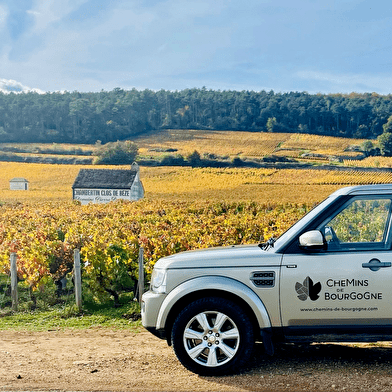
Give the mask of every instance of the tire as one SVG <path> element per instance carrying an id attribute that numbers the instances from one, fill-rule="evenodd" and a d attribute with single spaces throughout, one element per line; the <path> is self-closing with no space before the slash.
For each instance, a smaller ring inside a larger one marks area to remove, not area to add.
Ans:
<path id="1" fill-rule="evenodd" d="M 247 314 L 237 304 L 219 297 L 202 298 L 190 304 L 180 312 L 173 325 L 172 332 L 172 340 L 174 352 L 181 363 L 189 370 L 200 375 L 213 376 L 237 372 L 249 358 L 253 350 L 254 342 L 254 333 L 252 324 Z"/>

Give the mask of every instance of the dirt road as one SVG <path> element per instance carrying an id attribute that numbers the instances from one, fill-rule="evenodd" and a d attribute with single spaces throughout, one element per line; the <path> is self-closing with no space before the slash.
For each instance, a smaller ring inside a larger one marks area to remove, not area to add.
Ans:
<path id="1" fill-rule="evenodd" d="M 32 390 L 93 391 L 184 391 L 282 391 L 392 391 L 392 344 L 360 345 L 315 344 L 309 345 L 279 345 L 273 358 L 264 355 L 261 345 L 257 345 L 256 350 L 249 365 L 241 374 L 224 377 L 200 377 L 184 369 L 177 360 L 171 348 L 167 346 L 165 341 L 161 341 L 143 330 L 139 332 L 106 330 L 97 328 L 88 330 L 31 332 L 0 331 L 0 391 Z"/>

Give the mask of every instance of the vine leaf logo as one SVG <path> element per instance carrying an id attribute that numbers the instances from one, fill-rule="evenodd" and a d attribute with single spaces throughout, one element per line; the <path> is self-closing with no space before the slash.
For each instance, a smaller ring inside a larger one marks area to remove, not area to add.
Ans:
<path id="1" fill-rule="evenodd" d="M 312 301 L 316 301 L 319 297 L 318 293 L 319 294 L 321 290 L 321 283 L 319 282 L 315 284 L 314 284 L 312 280 L 309 276 L 307 277 L 306 277 L 303 283 L 296 282 L 295 287 L 295 289 L 298 295 L 298 298 L 302 301 L 304 301 L 309 297 Z"/>

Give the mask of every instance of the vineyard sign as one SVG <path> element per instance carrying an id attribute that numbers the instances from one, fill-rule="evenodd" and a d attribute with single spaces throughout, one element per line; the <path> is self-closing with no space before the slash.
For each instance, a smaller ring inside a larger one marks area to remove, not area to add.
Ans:
<path id="1" fill-rule="evenodd" d="M 140 179 L 138 164 L 133 164 L 129 170 L 93 169 L 81 169 L 73 185 L 73 199 L 79 201 L 83 204 L 94 203 L 107 203 L 118 199 L 129 200 L 138 200 L 144 197 L 144 189 Z"/>
<path id="2" fill-rule="evenodd" d="M 75 189 L 74 192 L 74 199 L 81 201 L 83 205 L 90 202 L 95 203 L 106 203 L 114 200 L 121 199 L 130 200 L 130 196 L 131 192 L 130 190 L 120 189 Z"/>

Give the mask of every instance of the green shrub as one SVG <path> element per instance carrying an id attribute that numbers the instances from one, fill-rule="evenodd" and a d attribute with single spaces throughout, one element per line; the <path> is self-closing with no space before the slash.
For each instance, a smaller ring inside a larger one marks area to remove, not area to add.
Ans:
<path id="1" fill-rule="evenodd" d="M 135 160 L 138 153 L 138 148 L 136 144 L 130 141 L 126 141 L 122 142 L 118 141 L 114 142 L 108 143 L 97 149 L 95 154 L 97 158 L 94 163 L 97 164 L 121 165 L 124 164 L 132 164 Z"/>

